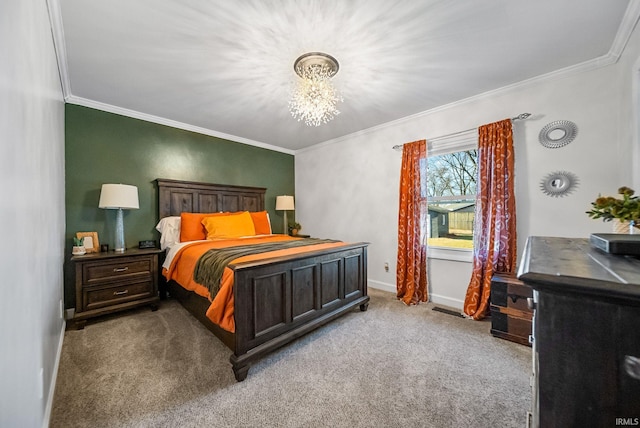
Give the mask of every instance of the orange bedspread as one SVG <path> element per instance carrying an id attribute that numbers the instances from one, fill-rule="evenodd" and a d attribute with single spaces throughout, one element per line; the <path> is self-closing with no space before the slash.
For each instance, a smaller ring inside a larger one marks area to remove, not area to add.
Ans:
<path id="1" fill-rule="evenodd" d="M 212 300 L 206 287 L 194 281 L 193 276 L 193 271 L 200 256 L 210 249 L 223 248 L 239 245 L 244 245 L 291 240 L 300 239 L 284 235 L 265 235 L 251 238 L 209 241 L 198 241 L 184 247 L 178 251 L 168 269 L 163 269 L 163 275 L 169 280 L 173 280 L 186 289 L 194 292 L 210 300 L 211 304 L 207 311 L 206 316 L 213 322 L 228 331 L 235 332 L 233 283 L 234 278 L 232 269 L 225 268 L 221 281 L 220 291 Z M 344 242 L 332 242 L 274 251 L 237 258 L 232 263 L 253 261 L 294 254 L 298 254 L 341 246 Z"/>

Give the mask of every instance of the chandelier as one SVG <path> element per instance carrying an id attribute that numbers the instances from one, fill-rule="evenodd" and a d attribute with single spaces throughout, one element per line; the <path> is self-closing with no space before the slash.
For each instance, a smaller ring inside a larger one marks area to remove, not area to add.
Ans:
<path id="1" fill-rule="evenodd" d="M 293 117 L 309 126 L 318 126 L 331 120 L 340 113 L 336 107 L 338 101 L 342 102 L 343 98 L 332 84 L 331 79 L 338 71 L 339 65 L 336 59 L 324 53 L 312 52 L 300 56 L 294 63 L 294 70 L 300 78 L 295 87 L 288 107 Z"/>

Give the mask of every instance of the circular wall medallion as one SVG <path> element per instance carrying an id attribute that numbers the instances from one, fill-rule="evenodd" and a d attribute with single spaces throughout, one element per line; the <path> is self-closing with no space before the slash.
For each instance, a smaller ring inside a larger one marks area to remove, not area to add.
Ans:
<path id="1" fill-rule="evenodd" d="M 565 120 L 558 120 L 560 121 L 555 121 L 548 124 L 540 131 L 539 138 L 540 143 L 545 147 L 550 148 L 558 148 L 566 145 L 573 141 L 576 136 L 578 131 L 577 126 L 573 122 Z"/>
<path id="2" fill-rule="evenodd" d="M 549 174 L 544 177 L 541 182 L 540 185 L 542 192 L 549 196 L 556 197 L 563 197 L 574 191 L 578 184 L 578 179 L 576 175 L 570 172 L 564 171 L 557 171 Z"/>

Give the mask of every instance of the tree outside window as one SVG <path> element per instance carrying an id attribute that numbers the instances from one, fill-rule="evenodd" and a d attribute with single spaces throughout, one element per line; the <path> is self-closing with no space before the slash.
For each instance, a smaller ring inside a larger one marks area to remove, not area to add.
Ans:
<path id="1" fill-rule="evenodd" d="M 427 242 L 429 246 L 450 248 L 467 249 L 473 249 L 473 235 L 475 204 L 475 198 L 477 186 L 477 149 L 472 149 L 428 157 L 425 188 L 428 202 L 427 231 Z"/>

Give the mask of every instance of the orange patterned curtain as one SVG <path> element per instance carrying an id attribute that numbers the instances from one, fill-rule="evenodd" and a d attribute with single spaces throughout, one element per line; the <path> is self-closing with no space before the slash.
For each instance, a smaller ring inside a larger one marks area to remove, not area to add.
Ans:
<path id="1" fill-rule="evenodd" d="M 478 155 L 479 167 L 475 214 L 473 271 L 464 302 L 464 313 L 476 320 L 483 319 L 489 310 L 490 288 L 493 272 L 510 273 L 515 270 L 517 253 L 516 248 L 516 212 L 514 188 L 514 155 L 512 125 L 509 119 L 479 127 Z"/>
<path id="2" fill-rule="evenodd" d="M 423 183 L 426 178 L 426 140 L 421 140 L 403 145 L 403 152 L 400 182 L 399 216 L 398 225 L 397 278 L 397 297 L 408 305 L 414 305 L 428 300 L 427 287 L 426 248 L 426 223 L 427 203 Z"/>

